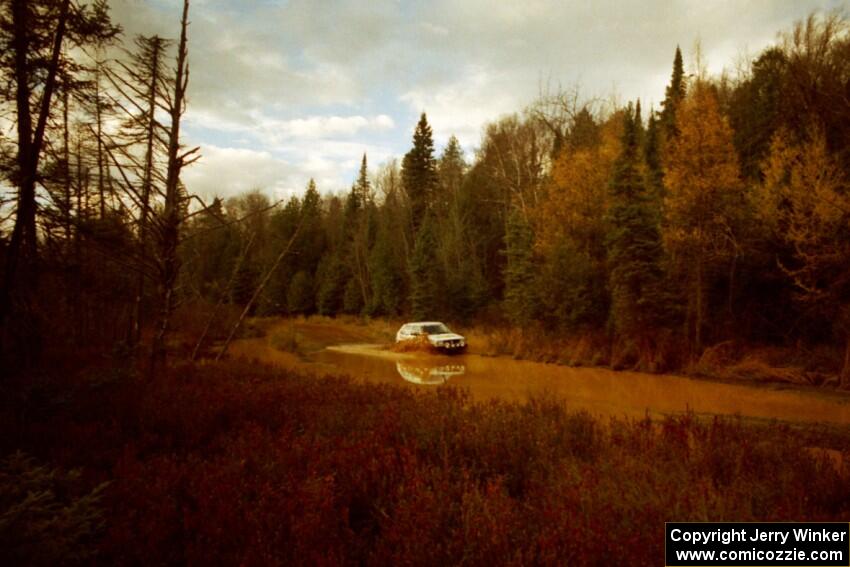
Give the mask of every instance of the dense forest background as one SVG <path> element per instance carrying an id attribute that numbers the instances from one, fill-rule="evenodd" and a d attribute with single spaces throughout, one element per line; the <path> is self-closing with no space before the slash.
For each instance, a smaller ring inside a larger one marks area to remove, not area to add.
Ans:
<path id="1" fill-rule="evenodd" d="M 256 315 L 348 314 L 512 326 L 545 336 L 602 336 L 617 364 L 663 371 L 722 342 L 776 344 L 802 349 L 825 344 L 843 352 L 842 382 L 850 382 L 850 24 L 844 13 L 815 14 L 780 34 L 776 43 L 731 74 L 709 76 L 696 50 L 688 69 L 674 45 L 671 79 L 659 108 L 582 98 L 579 87 L 544 92 L 529 107 L 486 125 L 474 156 L 466 156 L 455 138 L 438 151 L 423 112 L 407 155 L 371 169 L 366 156 L 349 192 L 309 184 L 303 196 L 277 204 L 260 190 L 206 204 L 180 181 L 180 171 L 198 156 L 179 142 L 188 80 L 187 1 L 179 36 L 121 39 L 120 28 L 110 21 L 106 1 L 82 5 L 66 0 L 4 1 L 0 14 L 0 102 L 7 123 L 0 140 L 0 167 L 9 191 L 0 232 L 2 268 L 1 322 L 5 360 L 26 364 L 47 349 L 111 349 L 164 357 L 169 330 L 192 319 L 200 330 L 212 319 L 231 322 L 241 313 Z"/>

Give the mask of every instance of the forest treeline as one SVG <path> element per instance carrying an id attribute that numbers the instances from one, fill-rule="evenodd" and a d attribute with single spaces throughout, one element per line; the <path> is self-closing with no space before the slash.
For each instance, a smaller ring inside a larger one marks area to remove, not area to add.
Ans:
<path id="1" fill-rule="evenodd" d="M 664 349 L 678 348 L 697 356 L 706 346 L 729 340 L 791 344 L 800 341 L 844 345 L 850 332 L 850 215 L 847 175 L 850 171 L 850 38 L 845 17 L 834 14 L 802 21 L 759 55 L 737 77 L 709 77 L 698 61 L 689 75 L 677 48 L 671 78 L 661 108 L 642 111 L 639 100 L 624 106 L 580 98 L 577 90 L 544 94 L 526 110 L 487 125 L 474 159 L 467 161 L 455 137 L 438 154 L 425 113 L 417 124 L 409 153 L 370 172 L 366 156 L 349 192 L 323 197 L 312 181 L 304 194 L 273 210 L 268 197 L 258 191 L 217 203 L 189 225 L 183 253 L 186 296 L 246 304 L 282 248 L 294 237 L 291 254 L 278 266 L 254 309 L 261 314 L 359 314 L 459 321 L 483 320 L 558 333 L 606 333 L 622 355 L 645 369 L 664 364 Z"/>
<path id="2" fill-rule="evenodd" d="M 623 361 L 648 370 L 669 367 L 669 350 L 692 358 L 723 340 L 802 346 L 827 344 L 843 350 L 842 382 L 850 383 L 850 24 L 844 13 L 815 14 L 778 35 L 778 40 L 732 75 L 709 76 L 697 55 L 688 73 L 678 47 L 665 97 L 657 109 L 581 97 L 578 88 L 544 92 L 527 108 L 486 125 L 474 156 L 466 156 L 454 137 L 438 152 L 425 113 L 416 126 L 410 152 L 370 170 L 366 156 L 349 192 L 309 183 L 303 195 L 276 204 L 260 190 L 205 204 L 180 182 L 180 170 L 197 156 L 179 144 L 187 77 L 186 13 L 179 42 L 145 36 L 122 44 L 105 2 L 13 1 L 2 4 L 3 103 L 15 113 L 19 139 L 2 139 L 3 174 L 18 189 L 2 234 L 3 272 L 2 319 L 5 344 L 126 345 L 132 350 L 149 339 L 155 353 L 162 350 L 175 308 L 212 312 L 217 305 L 256 315 L 349 314 L 503 324 L 558 335 L 603 334 Z M 20 18 L 35 22 L 21 33 Z"/>

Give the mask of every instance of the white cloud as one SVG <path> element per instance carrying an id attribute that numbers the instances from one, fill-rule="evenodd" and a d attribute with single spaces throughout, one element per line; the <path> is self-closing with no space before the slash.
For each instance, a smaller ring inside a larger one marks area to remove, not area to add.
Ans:
<path id="1" fill-rule="evenodd" d="M 473 68 L 468 70 L 465 76 L 456 82 L 434 89 L 413 89 L 401 95 L 400 100 L 406 102 L 414 112 L 426 112 L 431 126 L 438 141 L 444 143 L 451 135 L 455 135 L 464 146 L 471 147 L 478 142 L 483 124 L 497 119 L 502 115 L 522 110 L 517 96 L 506 87 L 509 78 L 486 70 Z"/>
<path id="2" fill-rule="evenodd" d="M 444 37 L 449 35 L 449 31 L 446 27 L 434 24 L 430 22 L 422 22 L 421 27 L 427 32 L 432 34 L 436 36 Z"/>
<path id="3" fill-rule="evenodd" d="M 181 176 L 189 191 L 195 193 L 206 199 L 216 196 L 228 197 L 253 189 L 260 189 L 278 198 L 282 198 L 296 190 L 294 183 L 296 177 L 294 168 L 287 162 L 264 151 L 203 145 L 201 149 L 202 159 L 184 170 Z"/>
<path id="4" fill-rule="evenodd" d="M 606 97 L 616 88 L 622 101 L 638 98 L 657 107 L 669 79 L 675 45 L 681 46 L 688 60 L 694 41 L 699 37 L 711 72 L 735 64 L 735 51 L 746 48 L 754 55 L 776 35 L 813 10 L 842 6 L 841 0 L 764 0 L 755 2 L 683 0 L 660 0 L 646 2 L 534 0 L 494 3 L 489 0 L 436 0 L 426 2 L 335 0 L 332 4 L 313 0 L 259 1 L 205 0 L 192 4 L 189 31 L 191 72 L 186 143 L 203 144 L 204 160 L 186 171 L 186 180 L 209 194 L 217 191 L 228 194 L 260 186 L 276 192 L 301 191 L 311 175 L 324 191 L 349 186 L 364 151 L 373 165 L 407 150 L 418 112 L 427 111 L 438 145 L 455 133 L 467 149 L 479 144 L 482 126 L 504 114 L 518 112 L 538 95 L 541 83 L 579 85 L 586 96 Z M 110 0 L 115 20 L 124 26 L 128 40 L 138 33 L 178 36 L 180 3 L 161 0 Z"/>
<path id="5" fill-rule="evenodd" d="M 284 139 L 312 139 L 334 137 L 352 137 L 362 132 L 379 132 L 392 130 L 395 126 L 395 122 L 390 116 L 383 114 L 368 117 L 359 115 L 344 116 L 330 115 L 311 116 L 304 118 L 296 118 L 287 120 L 268 116 L 261 111 L 254 110 L 246 111 L 242 120 L 234 120 L 226 114 L 222 115 L 207 108 L 191 108 L 187 114 L 186 120 L 193 125 L 226 132 L 251 134 L 256 138 L 277 141 Z"/>
<path id="6" fill-rule="evenodd" d="M 274 198 L 281 199 L 302 193 L 309 179 L 314 179 L 320 191 L 330 193 L 348 187 L 354 181 L 351 172 L 359 168 L 361 156 L 366 152 L 371 167 L 390 159 L 393 152 L 388 148 L 359 143 L 333 140 L 315 140 L 309 145 L 298 144 L 278 147 L 273 151 L 218 146 L 202 143 L 200 152 L 203 158 L 183 171 L 182 178 L 190 192 L 196 193 L 206 200 L 215 196 L 228 197 L 255 189 L 260 189 Z"/>
<path id="7" fill-rule="evenodd" d="M 394 123 L 391 117 L 384 114 L 368 118 L 360 115 L 343 117 L 339 116 L 316 116 L 283 121 L 270 121 L 260 126 L 264 131 L 276 130 L 279 136 L 297 138 L 320 138 L 338 136 L 351 137 L 364 130 L 388 130 L 394 128 Z"/>

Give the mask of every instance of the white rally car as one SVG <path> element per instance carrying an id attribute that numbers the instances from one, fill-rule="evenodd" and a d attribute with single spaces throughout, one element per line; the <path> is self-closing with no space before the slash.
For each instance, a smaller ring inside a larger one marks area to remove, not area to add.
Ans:
<path id="1" fill-rule="evenodd" d="M 466 341 L 464 337 L 449 330 L 446 325 L 440 322 L 414 322 L 407 323 L 400 328 L 396 335 L 396 341 L 397 343 L 409 340 L 415 340 L 424 336 L 433 347 L 443 351 L 452 353 L 465 351 L 466 347 Z"/>

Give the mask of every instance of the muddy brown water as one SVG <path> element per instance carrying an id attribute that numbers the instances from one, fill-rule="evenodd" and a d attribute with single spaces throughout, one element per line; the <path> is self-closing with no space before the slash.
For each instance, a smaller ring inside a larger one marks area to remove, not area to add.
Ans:
<path id="1" fill-rule="evenodd" d="M 587 411 L 597 416 L 636 417 L 676 414 L 690 411 L 697 414 L 720 415 L 795 422 L 850 425 L 850 396 L 816 390 L 786 389 L 737 383 L 724 383 L 677 376 L 615 371 L 598 368 L 576 368 L 516 360 L 505 357 L 489 357 L 472 354 L 445 356 L 417 353 L 393 353 L 380 344 L 345 344 L 328 347 L 301 357 L 277 351 L 261 338 L 234 342 L 233 354 L 285 366 L 305 367 L 321 374 L 344 374 L 366 382 L 395 384 L 413 388 L 430 389 L 450 385 L 468 389 L 475 400 L 495 399 L 523 401 L 535 396 L 552 396 L 565 401 L 568 407 Z"/>

